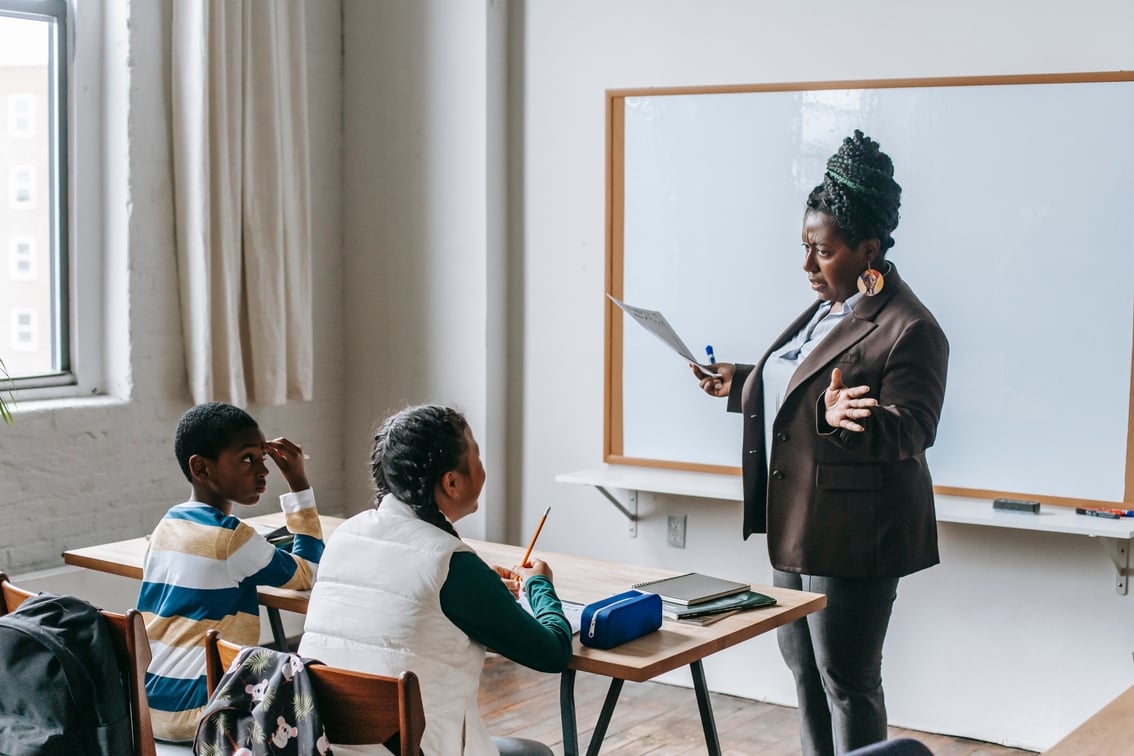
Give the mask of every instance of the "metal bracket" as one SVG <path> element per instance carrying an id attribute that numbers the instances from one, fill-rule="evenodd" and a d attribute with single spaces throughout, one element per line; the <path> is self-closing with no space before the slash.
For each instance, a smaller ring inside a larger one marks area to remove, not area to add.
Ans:
<path id="1" fill-rule="evenodd" d="M 1127 595 L 1128 589 L 1128 579 L 1130 572 L 1129 554 L 1131 540 L 1106 537 L 1100 538 L 1104 548 L 1116 568 L 1116 592 L 1120 595 Z"/>
<path id="2" fill-rule="evenodd" d="M 629 521 L 628 532 L 630 538 L 636 538 L 638 529 L 638 490 L 630 490 L 627 492 L 629 509 L 625 506 L 612 494 L 603 485 L 594 485 L 594 487 L 616 507 L 621 513 L 627 517 Z"/>

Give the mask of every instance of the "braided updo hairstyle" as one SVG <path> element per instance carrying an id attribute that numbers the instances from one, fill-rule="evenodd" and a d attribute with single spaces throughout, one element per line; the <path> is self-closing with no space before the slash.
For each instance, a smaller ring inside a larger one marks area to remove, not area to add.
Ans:
<path id="1" fill-rule="evenodd" d="M 877 238 L 880 242 L 880 256 L 895 244 L 891 234 L 898 224 L 901 188 L 893 179 L 893 164 L 891 158 L 881 151 L 877 143 L 856 129 L 852 137 L 845 138 L 839 150 L 828 160 L 822 184 L 814 188 L 809 195 L 806 204 L 809 210 L 825 213 L 834 220 L 848 246 L 854 247 L 864 240 Z"/>
<path id="2" fill-rule="evenodd" d="M 452 408 L 435 405 L 410 406 L 387 418 L 376 433 L 371 463 L 378 505 L 386 494 L 392 494 L 413 509 L 419 518 L 453 535 L 459 535 L 438 507 L 434 498 L 435 487 L 446 472 L 463 468 L 467 446 L 464 432 L 468 424 L 461 413 Z"/>

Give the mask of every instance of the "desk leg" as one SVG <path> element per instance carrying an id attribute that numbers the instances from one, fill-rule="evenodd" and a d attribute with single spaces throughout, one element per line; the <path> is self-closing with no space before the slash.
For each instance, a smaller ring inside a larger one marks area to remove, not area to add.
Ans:
<path id="1" fill-rule="evenodd" d="M 599 718 L 594 728 L 586 756 L 597 756 L 613 713 L 619 695 L 624 682 L 622 679 L 612 678 Z"/>
<path id="2" fill-rule="evenodd" d="M 290 651 L 285 631 L 282 623 L 282 619 L 278 609 L 273 607 L 266 607 L 266 610 L 272 632 L 274 642 L 278 650 L 285 652 Z"/>
<path id="3" fill-rule="evenodd" d="M 564 751 L 564 756 L 578 756 L 578 739 L 573 690 L 575 675 L 575 670 L 568 669 L 561 672 L 561 689 L 560 693 L 561 711 Z"/>
<path id="4" fill-rule="evenodd" d="M 707 753 L 711 756 L 719 756 L 721 752 L 718 735 L 712 710 L 703 667 L 701 659 L 690 664 L 699 709 L 706 741 Z"/>

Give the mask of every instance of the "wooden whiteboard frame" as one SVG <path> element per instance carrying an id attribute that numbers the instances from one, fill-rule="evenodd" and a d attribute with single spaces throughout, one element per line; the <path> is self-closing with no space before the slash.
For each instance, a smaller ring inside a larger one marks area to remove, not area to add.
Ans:
<path id="1" fill-rule="evenodd" d="M 625 151 L 625 98 L 673 95 L 722 94 L 824 90 L 929 87 L 961 87 L 1077 83 L 1134 82 L 1134 71 L 1059 74 L 832 81 L 710 86 L 613 89 L 606 92 L 607 171 L 606 176 L 606 293 L 622 300 L 624 289 Z M 735 475 L 741 474 L 739 467 L 633 457 L 624 455 L 623 388 L 623 312 L 604 296 L 605 320 L 604 433 L 604 461 L 614 464 Z M 1083 507 L 1114 507 L 1115 502 L 1031 494 L 1026 492 L 977 489 L 952 486 L 933 486 L 936 494 L 989 499 L 1000 497 L 1034 499 L 1053 505 Z M 1134 351 L 1132 347 L 1130 386 L 1127 426 L 1123 503 L 1134 509 Z"/>

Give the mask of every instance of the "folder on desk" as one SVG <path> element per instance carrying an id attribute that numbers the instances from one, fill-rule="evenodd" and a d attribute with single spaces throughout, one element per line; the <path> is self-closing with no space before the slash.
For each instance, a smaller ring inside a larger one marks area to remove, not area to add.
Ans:
<path id="1" fill-rule="evenodd" d="M 693 571 L 682 575 L 636 584 L 632 588 L 659 594 L 664 602 L 685 605 L 697 604 L 749 590 L 751 585 L 704 575 Z"/>
<path id="2" fill-rule="evenodd" d="M 749 590 L 692 605 L 683 605 L 663 601 L 663 616 L 673 619 L 682 620 L 689 620 L 700 619 L 722 614 L 729 614 L 744 609 L 773 605 L 777 603 L 775 598 L 758 592 Z"/>

